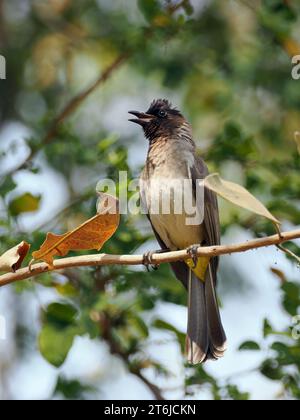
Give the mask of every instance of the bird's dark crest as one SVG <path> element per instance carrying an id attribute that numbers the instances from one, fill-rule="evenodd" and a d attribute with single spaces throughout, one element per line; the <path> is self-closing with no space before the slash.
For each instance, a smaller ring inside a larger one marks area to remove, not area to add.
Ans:
<path id="1" fill-rule="evenodd" d="M 161 109 L 165 109 L 164 110 L 170 111 L 173 113 L 180 114 L 180 113 L 177 109 L 172 107 L 172 103 L 169 100 L 165 99 L 155 99 L 157 100 L 153 100 L 147 112 L 147 113 L 156 115 L 155 114 Z"/>

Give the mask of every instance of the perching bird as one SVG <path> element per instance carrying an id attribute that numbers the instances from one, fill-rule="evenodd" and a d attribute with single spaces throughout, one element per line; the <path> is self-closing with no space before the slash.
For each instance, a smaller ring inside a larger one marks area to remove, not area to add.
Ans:
<path id="1" fill-rule="evenodd" d="M 195 259 L 195 245 L 220 245 L 220 231 L 218 205 L 215 194 L 206 188 L 202 188 L 202 197 L 198 198 L 199 185 L 198 181 L 204 179 L 208 174 L 208 169 L 204 161 L 196 155 L 196 148 L 193 140 L 191 127 L 182 114 L 166 100 L 159 99 L 152 102 L 147 112 L 129 111 L 137 118 L 129 120 L 142 126 L 145 136 L 149 142 L 149 146 L 146 164 L 140 179 L 140 189 L 141 201 L 148 212 L 148 216 L 154 232 L 162 250 L 176 250 L 188 248 L 192 258 L 187 262 L 176 262 L 171 264 L 176 276 L 188 290 L 188 321 L 186 345 L 186 349 L 189 362 L 195 364 L 201 363 L 209 359 L 217 359 L 223 356 L 226 349 L 226 337 L 221 321 L 215 289 L 217 277 L 218 258 L 214 257 L 210 262 L 203 258 Z M 184 205 L 178 212 L 174 205 L 179 196 L 191 196 L 193 206 L 197 207 L 199 220 L 194 223 L 190 223 L 191 213 L 187 213 Z M 167 203 L 168 199 L 171 202 L 168 209 Z"/>

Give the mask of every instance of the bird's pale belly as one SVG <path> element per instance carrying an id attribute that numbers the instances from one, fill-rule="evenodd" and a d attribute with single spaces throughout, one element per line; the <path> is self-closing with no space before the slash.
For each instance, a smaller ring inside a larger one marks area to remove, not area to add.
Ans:
<path id="1" fill-rule="evenodd" d="M 149 215 L 154 228 L 166 246 L 172 250 L 187 248 L 191 245 L 198 244 L 202 242 L 203 236 L 201 226 L 197 225 L 197 226 L 192 225 L 192 226 L 186 224 L 186 219 L 185 215 L 172 214 L 168 215 L 158 214 L 160 215 Z"/>
<path id="2" fill-rule="evenodd" d="M 150 190 L 152 195 L 152 201 L 154 203 L 153 196 L 158 197 L 159 204 L 150 208 L 150 218 L 154 228 L 167 247 L 173 250 L 186 248 L 194 244 L 198 244 L 202 242 L 203 236 L 202 225 L 195 222 L 194 216 L 191 212 L 195 206 L 195 201 L 192 197 L 192 184 L 181 184 L 182 188 L 180 186 L 180 180 L 165 178 L 161 180 L 156 185 L 152 185 Z M 167 187 L 174 192 L 167 193 Z M 189 208 L 189 202 L 193 207 Z"/>

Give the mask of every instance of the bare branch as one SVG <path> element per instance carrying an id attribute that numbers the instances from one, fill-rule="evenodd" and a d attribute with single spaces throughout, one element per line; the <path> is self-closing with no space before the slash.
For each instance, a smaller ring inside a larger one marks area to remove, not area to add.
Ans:
<path id="1" fill-rule="evenodd" d="M 45 136 L 42 140 L 40 144 L 37 149 L 32 149 L 26 160 L 21 163 L 21 165 L 13 169 L 7 173 L 3 175 L 3 177 L 11 175 L 17 171 L 21 169 L 26 168 L 26 166 L 35 156 L 37 152 L 41 150 L 44 146 L 48 145 L 55 137 L 61 124 L 78 108 L 85 99 L 101 85 L 105 83 L 116 70 L 126 61 L 129 56 L 129 53 L 122 53 L 112 62 L 96 80 L 92 85 L 87 88 L 71 99 L 63 109 L 54 120 Z"/>
<path id="2" fill-rule="evenodd" d="M 160 400 L 164 400 L 164 398 L 159 387 L 151 382 L 143 375 L 142 370 L 143 370 L 141 366 L 133 366 L 130 362 L 130 354 L 122 349 L 120 345 L 115 340 L 112 335 L 112 329 L 111 320 L 106 314 L 102 313 L 101 315 L 100 322 L 102 334 L 102 338 L 106 341 L 109 347 L 111 354 L 115 355 L 121 358 L 127 366 L 130 373 L 134 375 L 140 379 L 150 390 L 154 394 L 155 399 Z"/>
<path id="3" fill-rule="evenodd" d="M 159 401 L 165 400 L 162 394 L 160 389 L 154 384 L 147 379 L 141 372 L 142 371 L 138 371 L 136 372 L 130 372 L 132 373 L 140 379 L 150 390 L 153 394 L 155 396 L 156 400 L 161 400 Z"/>
<path id="4" fill-rule="evenodd" d="M 26 168 L 26 167 L 41 149 L 52 141 L 55 137 L 61 124 L 80 106 L 83 101 L 101 85 L 105 83 L 117 69 L 123 65 L 134 53 L 128 51 L 119 54 L 117 57 L 95 81 L 91 86 L 81 92 L 70 100 L 60 113 L 57 116 L 53 121 L 45 136 L 37 148 L 31 150 L 31 151 L 27 158 L 20 165 L 0 176 L 4 178 L 12 175 L 19 170 Z M 145 40 L 150 39 L 153 33 L 154 27 L 150 26 L 145 29 L 144 36 Z M 179 9 L 187 2 L 184 0 L 174 6 L 169 11 L 170 15 L 174 14 Z M 0 5 L 1 7 L 2 0 L 0 0 Z M 0 10 L 0 19 L 1 17 L 1 8 Z M 1 31 L 1 24 L 0 26 L 0 33 Z"/>
<path id="5" fill-rule="evenodd" d="M 21 269 L 14 273 L 10 273 L 0 276 L 0 287 L 11 283 L 35 277 L 43 273 L 51 271 L 55 271 L 73 267 L 97 266 L 108 265 L 143 265 L 144 255 L 121 255 L 99 254 L 94 254 L 75 257 L 64 258 L 55 260 L 52 268 L 45 263 L 38 263 L 26 268 Z M 243 252 L 254 249 L 276 245 L 300 238 L 300 229 L 288 232 L 283 232 L 279 235 L 275 235 L 257 239 L 250 240 L 244 243 L 237 244 L 205 247 L 199 247 L 197 252 L 198 256 L 203 256 L 210 257 Z M 185 260 L 191 257 L 186 250 L 179 250 L 170 252 L 153 254 L 152 260 L 154 264 L 159 264 Z"/>
<path id="6" fill-rule="evenodd" d="M 126 52 L 118 56 L 107 68 L 90 87 L 80 93 L 71 100 L 65 107 L 60 114 L 56 117 L 51 126 L 42 143 L 46 145 L 51 142 L 51 141 L 55 136 L 60 125 L 63 121 L 75 111 L 84 100 L 102 84 L 105 83 L 115 70 L 119 68 L 127 59 L 129 56 Z"/>

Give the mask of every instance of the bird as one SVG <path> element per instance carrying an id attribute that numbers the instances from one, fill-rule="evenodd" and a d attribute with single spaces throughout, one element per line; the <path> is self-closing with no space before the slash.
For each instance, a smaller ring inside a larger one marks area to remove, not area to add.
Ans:
<path id="1" fill-rule="evenodd" d="M 188 293 L 188 317 L 186 341 L 186 353 L 188 362 L 193 365 L 201 364 L 209 360 L 217 360 L 223 356 L 227 347 L 227 341 L 220 314 L 216 292 L 217 276 L 219 261 L 218 257 L 208 258 L 197 258 L 197 250 L 199 246 L 211 246 L 220 244 L 220 226 L 218 205 L 216 194 L 201 184 L 209 173 L 207 166 L 202 158 L 198 156 L 193 138 L 191 125 L 177 108 L 173 107 L 170 101 L 166 99 L 155 99 L 146 112 L 128 111 L 135 117 L 128 120 L 140 125 L 149 144 L 146 162 L 140 177 L 140 198 L 162 252 L 187 249 L 191 258 L 186 261 L 179 261 L 171 263 L 171 267 L 177 278 L 182 282 Z M 186 195 L 191 198 L 193 207 L 196 211 L 196 217 L 190 222 L 190 215 L 182 205 L 178 212 L 174 202 Z M 145 264 L 150 264 L 152 253 L 145 255 Z M 169 201 L 168 211 L 164 211 L 164 205 Z"/>

